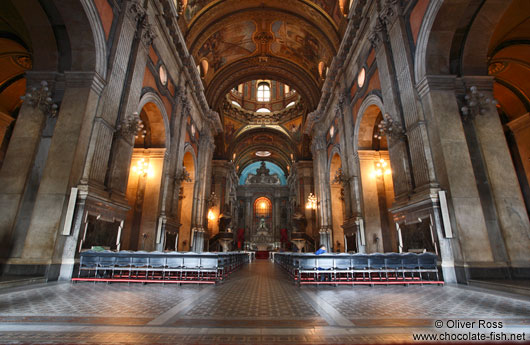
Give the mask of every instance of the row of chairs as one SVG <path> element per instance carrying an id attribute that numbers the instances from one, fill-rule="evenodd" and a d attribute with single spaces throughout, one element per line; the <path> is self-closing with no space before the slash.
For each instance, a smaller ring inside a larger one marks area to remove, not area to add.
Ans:
<path id="1" fill-rule="evenodd" d="M 199 283 L 214 284 L 224 280 L 230 274 L 249 260 L 249 254 L 237 252 L 219 253 L 169 252 L 121 251 L 117 252 L 109 251 L 89 251 L 81 252 L 77 278 L 71 280 L 76 281 L 90 281 L 159 283 Z"/>
<path id="2" fill-rule="evenodd" d="M 322 255 L 295 253 L 275 253 L 274 261 L 286 270 L 298 284 L 368 284 L 372 285 L 379 284 L 444 284 L 439 278 L 437 256 L 433 253 L 384 253 L 362 254 L 326 254 Z"/>

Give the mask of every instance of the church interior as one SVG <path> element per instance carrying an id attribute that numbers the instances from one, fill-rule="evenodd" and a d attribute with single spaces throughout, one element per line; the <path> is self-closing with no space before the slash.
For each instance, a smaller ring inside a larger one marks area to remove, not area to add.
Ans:
<path id="1" fill-rule="evenodd" d="M 450 318 L 504 323 L 504 336 L 491 325 L 479 331 L 498 333 L 485 340 L 520 341 L 529 340 L 530 304 L 530 0 L 2 0 L 0 10 L 0 344 L 119 343 L 150 344 L 293 344 L 396 343 L 413 342 L 414 332 L 458 337 Z M 313 254 L 324 245 L 324 256 Z"/>

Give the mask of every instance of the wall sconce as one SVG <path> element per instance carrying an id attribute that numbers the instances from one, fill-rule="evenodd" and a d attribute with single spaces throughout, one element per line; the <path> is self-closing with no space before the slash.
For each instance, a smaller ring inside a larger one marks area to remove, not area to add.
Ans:
<path id="1" fill-rule="evenodd" d="M 388 165 L 385 160 L 381 158 L 375 165 L 376 166 L 374 171 L 373 173 L 373 177 L 377 177 L 379 176 L 391 174 L 391 169 L 387 167 Z"/>
<path id="2" fill-rule="evenodd" d="M 310 193 L 308 196 L 307 202 L 306 205 L 306 209 L 311 209 L 315 210 L 317 207 L 317 199 L 315 195 L 312 194 L 314 193 Z"/>
<path id="3" fill-rule="evenodd" d="M 213 209 L 209 209 L 207 217 L 210 221 L 214 221 L 216 219 L 215 215 L 212 210 Z"/>
<path id="4" fill-rule="evenodd" d="M 144 177 L 148 177 L 147 176 L 151 177 L 155 174 L 151 166 L 148 162 L 147 163 L 143 157 L 142 159 L 138 160 L 137 164 L 132 167 L 132 171 Z"/>

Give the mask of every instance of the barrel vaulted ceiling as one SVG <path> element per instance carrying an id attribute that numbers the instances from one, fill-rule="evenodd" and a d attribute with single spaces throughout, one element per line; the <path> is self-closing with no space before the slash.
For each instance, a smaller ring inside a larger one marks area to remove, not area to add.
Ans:
<path id="1" fill-rule="evenodd" d="M 292 159 L 309 155 L 308 140 L 299 138 L 293 129 L 301 127 L 300 122 L 305 120 L 305 115 L 296 122 L 280 121 L 279 126 L 252 127 L 252 121 L 238 125 L 226 110 L 226 98 L 231 89 L 242 83 L 254 80 L 273 80 L 288 85 L 298 93 L 307 113 L 315 109 L 319 101 L 326 71 L 337 52 L 346 26 L 346 18 L 349 1 L 323 0 L 223 0 L 180 0 L 179 24 L 186 40 L 188 48 L 196 62 L 205 88 L 206 97 L 212 109 L 220 112 L 226 132 L 215 140 L 218 157 L 224 155 L 226 159 L 238 158 L 234 161 L 242 167 L 256 160 L 255 150 L 267 150 L 273 154 L 268 158 L 286 169 Z M 237 133 L 253 128 L 242 135 L 235 135 L 233 127 L 244 126 Z"/>
<path id="2" fill-rule="evenodd" d="M 318 105 L 323 79 L 319 70 L 329 66 L 339 47 L 345 20 L 341 10 L 341 2 L 332 0 L 325 1 L 291 0 L 212 0 L 187 0 L 180 19 L 188 47 L 197 64 L 203 64 L 203 77 L 208 101 L 213 108 L 217 107 L 229 89 L 242 82 L 259 79 L 273 79 L 290 85 L 301 93 L 302 97 L 312 106 Z"/>

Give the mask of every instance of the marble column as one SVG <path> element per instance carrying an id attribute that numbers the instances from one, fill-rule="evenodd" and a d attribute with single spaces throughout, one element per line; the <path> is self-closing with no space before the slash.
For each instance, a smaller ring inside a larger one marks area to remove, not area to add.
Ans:
<path id="1" fill-rule="evenodd" d="M 207 230 L 206 225 L 207 202 L 210 180 L 211 182 L 211 172 L 212 158 L 214 147 L 214 142 L 208 127 L 208 129 L 202 131 L 200 135 L 199 141 L 198 168 L 196 188 L 196 197 L 193 220 L 194 220 L 193 233 L 193 251 L 202 252 L 204 247 L 204 240 L 205 236 L 204 232 Z"/>
<path id="2" fill-rule="evenodd" d="M 154 34 L 149 24 L 142 24 L 138 30 L 136 38 L 134 42 L 130 57 L 130 64 L 134 69 L 129 73 L 125 83 L 126 86 L 123 91 L 124 100 L 120 110 L 120 123 L 117 127 L 122 129 L 117 131 L 118 135 L 114 137 L 110 161 L 110 166 L 108 186 L 114 195 L 125 196 L 132 152 L 134 145 L 134 137 L 136 133 L 130 131 L 126 126 L 125 120 L 130 116 L 142 110 L 137 108 L 141 94 L 148 53 L 153 40 Z M 147 17 L 142 20 L 147 23 Z"/>
<path id="3" fill-rule="evenodd" d="M 21 258 L 13 262 L 14 264 L 48 266 L 47 273 L 49 279 L 56 279 L 59 274 L 60 264 L 64 261 L 73 260 L 73 254 L 68 258 L 63 258 L 63 252 L 72 249 L 64 246 L 68 236 L 59 235 L 66 211 L 67 201 L 71 187 L 75 186 L 81 177 L 82 171 L 82 163 L 86 155 L 89 143 L 89 129 L 93 122 L 103 86 L 103 82 L 97 74 L 82 72 L 65 72 L 66 87 L 54 131 L 38 192 Z"/>
<path id="4" fill-rule="evenodd" d="M 430 137 L 436 164 L 436 174 L 443 190 L 447 191 L 450 217 L 450 224 L 446 224 L 444 228 L 436 227 L 445 282 L 465 282 L 467 278 L 465 272 L 461 272 L 465 266 L 480 267 L 490 266 L 494 260 L 484 214 L 476 182 L 465 133 L 460 114 L 459 107 L 455 94 L 456 76 L 427 76 L 418 85 L 429 126 Z M 452 229 L 450 233 L 448 226 Z"/>
<path id="5" fill-rule="evenodd" d="M 393 65 L 396 73 L 395 78 L 399 92 L 398 93 L 403 115 L 403 125 L 406 131 L 414 184 L 414 191 L 420 193 L 427 195 L 430 193 L 430 188 L 436 188 L 437 184 L 434 173 L 432 153 L 428 140 L 427 128 L 419 97 L 413 83 L 413 63 L 408 36 L 406 29 L 406 22 L 401 12 L 400 2 L 387 3 L 387 8 L 383 10 L 380 16 L 381 20 L 386 26 L 389 41 L 392 52 Z"/>
<path id="6" fill-rule="evenodd" d="M 332 231 L 330 227 L 330 199 L 329 178 L 327 175 L 327 154 L 325 137 L 323 135 L 313 136 L 312 147 L 316 193 L 318 202 L 317 209 L 319 216 L 319 236 L 321 245 L 325 245 L 328 251 L 331 251 L 333 242 L 332 235 Z"/>
<path id="7" fill-rule="evenodd" d="M 501 122 L 495 106 L 486 103 L 482 105 L 479 101 L 479 107 L 483 114 L 476 115 L 473 120 L 478 141 L 487 173 L 488 180 L 495 206 L 501 234 L 490 234 L 490 236 L 496 235 L 495 241 L 504 241 L 510 266 L 513 274 L 523 276 L 522 272 L 524 268 L 527 274 L 530 267 L 530 259 L 527 254 L 530 247 L 530 224 L 517 178 Z M 462 78 L 466 87 L 476 86 L 478 90 L 486 98 L 492 99 L 493 85 L 493 77 L 466 77 Z"/>
<path id="8" fill-rule="evenodd" d="M 121 99 L 127 73 L 128 63 L 130 57 L 134 39 L 139 25 L 146 18 L 145 9 L 140 5 L 138 1 L 129 1 L 124 4 L 124 8 L 120 16 L 119 24 L 115 33 L 116 41 L 112 43 L 116 48 L 109 58 L 110 71 L 107 83 L 102 96 L 102 101 L 98 104 L 97 114 L 93 126 L 92 135 L 88 152 L 84 167 L 83 175 L 81 183 L 96 188 L 100 191 L 106 190 L 104 186 L 115 129 L 115 125 L 119 115 L 120 104 L 117 100 Z"/>
<path id="9" fill-rule="evenodd" d="M 183 159 L 185 152 L 185 145 L 187 126 L 187 121 L 190 114 L 190 106 L 186 94 L 185 86 L 182 85 L 177 88 L 176 95 L 177 108 L 176 113 L 179 114 L 178 119 L 175 119 L 175 127 L 171 129 L 172 136 L 171 139 L 171 150 L 174 154 L 175 167 L 170 169 L 170 171 L 175 171 L 175 177 L 171 203 L 171 214 L 177 217 L 180 217 L 180 212 L 178 212 L 179 206 L 179 198 L 178 196 L 182 181 L 177 177 L 182 175 L 183 167 Z M 193 179 L 196 179 L 198 172 L 197 167 L 194 167 L 195 171 Z"/>
<path id="10" fill-rule="evenodd" d="M 395 68 L 391 58 L 392 54 L 387 38 L 387 34 L 383 26 L 380 22 L 375 28 L 370 38 L 371 42 L 376 54 L 376 58 L 382 89 L 381 89 L 384 106 L 381 110 L 390 115 L 397 124 L 401 127 L 403 122 L 399 89 L 395 82 L 396 78 Z M 396 201 L 402 201 L 406 202 L 413 188 L 410 160 L 410 155 L 407 144 L 406 136 L 398 139 L 388 138 L 389 152 L 392 169 L 395 197 Z"/>
<path id="11" fill-rule="evenodd" d="M 341 167 L 344 179 L 343 183 L 344 195 L 344 220 L 354 217 L 360 216 L 360 203 L 357 184 L 358 178 L 358 162 L 354 150 L 354 127 L 352 113 L 352 109 L 350 105 L 350 100 L 346 92 L 338 96 L 340 97 L 336 111 L 342 126 L 339 132 L 342 153 Z"/>
<path id="12" fill-rule="evenodd" d="M 7 260 L 12 254 L 13 239 L 17 236 L 13 232 L 21 204 L 35 161 L 41 139 L 41 134 L 48 115 L 38 106 L 32 106 L 28 102 L 24 102 L 19 112 L 0 173 L 0 257 Z M 26 74 L 28 90 L 32 87 L 39 89 L 41 81 L 48 80 L 48 87 L 52 90 L 54 85 L 55 73 L 37 72 L 28 71 Z M 35 188 L 39 184 L 37 180 Z"/>

